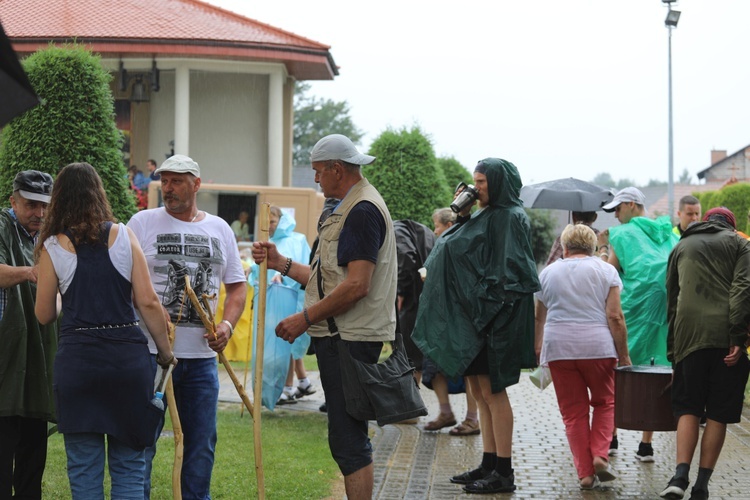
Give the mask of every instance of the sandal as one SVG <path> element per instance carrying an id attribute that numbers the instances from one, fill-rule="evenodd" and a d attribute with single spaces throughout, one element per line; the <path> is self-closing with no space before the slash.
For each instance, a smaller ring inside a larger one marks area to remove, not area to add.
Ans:
<path id="1" fill-rule="evenodd" d="M 608 461 L 603 459 L 599 457 L 595 457 L 594 461 L 595 475 L 601 483 L 612 481 L 616 479 L 616 475 L 611 471 Z"/>
<path id="2" fill-rule="evenodd" d="M 424 428 L 424 430 L 429 431 L 436 431 L 441 429 L 445 427 L 453 426 L 457 423 L 453 414 L 453 413 L 444 414 L 440 413 L 436 419 L 427 423 Z"/>
<path id="3" fill-rule="evenodd" d="M 596 475 L 592 476 L 589 477 L 593 477 L 592 481 L 590 485 L 584 485 L 581 481 L 580 485 L 580 489 L 583 490 L 593 490 L 598 488 L 602 485 L 599 479 Z M 584 478 L 580 480 L 582 481 L 587 478 Z"/>
<path id="4" fill-rule="evenodd" d="M 463 490 L 467 493 L 473 493 L 482 494 L 495 493 L 512 492 L 516 490 L 516 487 L 514 483 L 514 475 L 511 473 L 508 477 L 502 476 L 497 472 L 493 470 L 488 476 L 471 484 L 464 486 Z"/>
<path id="5" fill-rule="evenodd" d="M 479 422 L 475 420 L 471 420 L 465 419 L 462 423 L 449 431 L 449 434 L 455 436 L 461 436 L 476 435 L 480 434 Z"/>
<path id="6" fill-rule="evenodd" d="M 317 392 L 316 391 L 316 390 L 311 383 L 307 387 L 303 388 L 303 387 L 299 385 L 296 387 L 297 391 L 295 395 L 296 398 L 299 399 L 305 396 L 311 395 Z"/>
<path id="7" fill-rule="evenodd" d="M 485 469 L 480 466 L 480 467 L 457 475 L 450 478 L 450 482 L 456 484 L 462 484 L 466 485 L 471 484 L 476 481 L 484 478 L 491 474 L 492 470 Z"/>

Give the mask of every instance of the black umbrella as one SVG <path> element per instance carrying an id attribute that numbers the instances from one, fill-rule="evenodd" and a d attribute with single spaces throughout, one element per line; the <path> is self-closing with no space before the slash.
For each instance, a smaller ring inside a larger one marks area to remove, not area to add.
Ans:
<path id="1" fill-rule="evenodd" d="M 602 206 L 613 199 L 614 193 L 612 189 L 570 177 L 531 185 L 523 186 L 520 193 L 520 197 L 526 208 L 535 208 L 558 209 L 579 212 L 591 212 L 601 210 Z"/>
<path id="2" fill-rule="evenodd" d="M 0 128 L 16 117 L 40 102 L 21 65 L 1 24 L 0 25 Z"/>

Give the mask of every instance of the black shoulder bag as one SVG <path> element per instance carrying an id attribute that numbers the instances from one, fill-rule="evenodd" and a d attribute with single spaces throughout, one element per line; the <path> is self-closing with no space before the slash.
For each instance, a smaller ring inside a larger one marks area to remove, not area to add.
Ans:
<path id="1" fill-rule="evenodd" d="M 401 332 L 397 330 L 393 346 L 393 352 L 385 361 L 373 364 L 360 361 L 351 356 L 347 342 L 342 339 L 338 344 L 341 373 L 347 413 L 357 420 L 375 420 L 381 426 L 427 415 L 427 410 L 419 392 L 419 387 L 413 375 L 414 369 L 407 356 Z M 333 317 L 328 317 L 327 321 L 329 331 L 334 335 L 338 335 L 338 329 Z M 319 259 L 317 281 L 320 300 L 324 297 Z"/>

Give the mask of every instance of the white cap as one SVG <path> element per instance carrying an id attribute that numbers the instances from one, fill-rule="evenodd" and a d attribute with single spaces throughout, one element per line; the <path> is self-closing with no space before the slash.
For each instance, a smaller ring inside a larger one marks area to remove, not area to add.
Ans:
<path id="1" fill-rule="evenodd" d="M 638 189 L 634 187 L 627 187 L 618 192 L 610 203 L 602 206 L 602 209 L 606 212 L 612 212 L 622 203 L 634 202 L 640 205 L 645 205 L 645 195 Z"/>
<path id="2" fill-rule="evenodd" d="M 375 157 L 360 153 L 350 139 L 344 135 L 336 134 L 331 134 L 319 140 L 312 149 L 311 156 L 311 162 L 315 162 L 333 160 L 339 160 L 356 165 L 367 165 L 375 161 Z"/>
<path id="3" fill-rule="evenodd" d="M 160 174 L 164 172 L 187 173 L 193 174 L 195 177 L 200 178 L 200 166 L 188 156 L 178 154 L 172 156 L 163 162 L 161 166 L 154 171 L 154 174 Z"/>

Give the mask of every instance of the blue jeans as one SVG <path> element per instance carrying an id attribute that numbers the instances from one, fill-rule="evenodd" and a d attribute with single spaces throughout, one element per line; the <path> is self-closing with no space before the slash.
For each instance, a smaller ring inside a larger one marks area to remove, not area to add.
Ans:
<path id="1" fill-rule="evenodd" d="M 355 419 L 347 413 L 339 359 L 338 344 L 344 341 L 338 335 L 331 337 L 316 337 L 312 339 L 318 363 L 321 381 L 324 390 L 328 420 L 328 439 L 331 453 L 344 477 L 372 464 L 372 448 L 368 433 L 368 422 Z M 349 342 L 351 357 L 369 363 L 376 363 L 383 346 L 382 342 Z"/>
<path id="2" fill-rule="evenodd" d="M 186 500 L 199 499 L 210 499 L 210 486 L 217 436 L 216 425 L 219 385 L 216 357 L 204 359 L 180 359 L 172 374 L 176 403 L 182 427 L 184 440 L 184 454 L 181 475 L 182 498 Z M 146 500 L 150 499 L 152 461 L 156 451 L 156 445 L 146 449 L 146 463 L 143 495 Z M 154 373 L 156 369 L 155 355 L 151 357 Z M 163 421 L 157 432 L 161 432 Z"/>
<path id="3" fill-rule="evenodd" d="M 105 455 L 104 435 L 96 433 L 65 433 L 64 437 L 69 481 L 73 500 L 104 499 L 103 487 Z M 112 436 L 107 435 L 107 452 L 111 484 L 111 497 L 115 499 L 141 500 L 143 492 L 143 474 L 145 466 L 145 450 L 135 450 Z"/>

